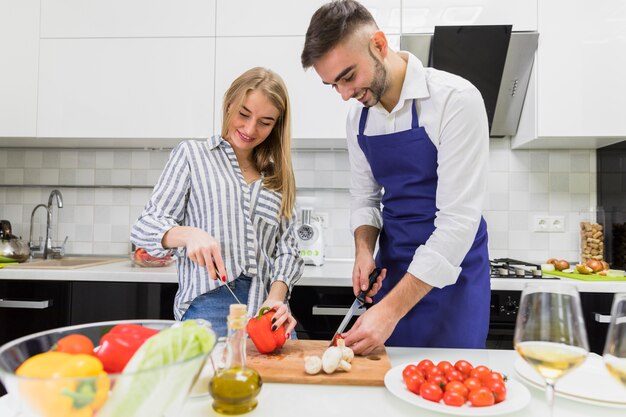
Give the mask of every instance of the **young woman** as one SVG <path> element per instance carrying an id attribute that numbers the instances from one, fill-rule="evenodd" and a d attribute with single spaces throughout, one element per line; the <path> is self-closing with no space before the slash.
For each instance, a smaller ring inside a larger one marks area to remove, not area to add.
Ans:
<path id="1" fill-rule="evenodd" d="M 240 301 L 248 304 L 248 315 L 252 316 L 265 306 L 276 310 L 276 328 L 284 323 L 287 335 L 291 334 L 296 323 L 287 306 L 290 290 L 302 274 L 304 264 L 300 256 L 295 235 L 295 184 L 291 159 L 290 107 L 287 89 L 279 75 L 265 68 L 252 68 L 241 75 L 231 85 L 224 96 L 222 132 L 205 141 L 183 141 L 174 149 L 146 207 L 132 229 L 131 242 L 158 257 L 179 250 L 177 265 L 179 288 L 175 298 L 174 311 L 176 319 L 203 318 L 209 320 L 219 337 L 226 334 L 226 321 L 229 305 L 237 302 L 226 286 L 230 287 Z"/>

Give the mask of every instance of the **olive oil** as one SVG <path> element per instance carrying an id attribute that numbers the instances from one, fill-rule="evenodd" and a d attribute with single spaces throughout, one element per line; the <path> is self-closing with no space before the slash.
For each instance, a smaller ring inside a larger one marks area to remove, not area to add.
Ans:
<path id="1" fill-rule="evenodd" d="M 260 391 L 262 383 L 260 376 L 256 371 L 250 368 L 235 367 L 219 371 L 212 380 L 209 387 L 210 392 L 214 399 L 213 408 L 218 412 L 224 414 L 240 414 L 248 412 L 255 408 L 257 404 L 256 398 Z"/>
<path id="2" fill-rule="evenodd" d="M 246 306 L 241 304 L 232 304 L 230 308 L 230 313 L 228 317 L 228 336 L 226 341 L 224 366 L 216 371 L 209 385 L 209 391 L 213 398 L 213 409 L 220 413 L 231 415 L 242 414 L 253 410 L 257 405 L 257 397 L 261 389 L 262 381 L 257 371 L 246 366 L 246 325 L 247 321 Z"/>

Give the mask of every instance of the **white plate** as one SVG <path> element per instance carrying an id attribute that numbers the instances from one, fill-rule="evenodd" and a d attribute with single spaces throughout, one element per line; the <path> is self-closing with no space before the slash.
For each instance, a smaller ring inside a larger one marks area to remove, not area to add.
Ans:
<path id="1" fill-rule="evenodd" d="M 519 382 L 510 379 L 506 382 L 507 392 L 506 399 L 501 403 L 485 407 L 472 407 L 468 404 L 460 407 L 455 407 L 426 400 L 419 396 L 407 390 L 403 381 L 402 374 L 403 369 L 410 363 L 408 363 L 394 367 L 388 371 L 384 379 L 385 385 L 390 392 L 397 397 L 407 402 L 428 410 L 454 415 L 469 416 L 492 416 L 510 413 L 517 411 L 525 407 L 530 402 L 530 394 L 527 388 Z"/>
<path id="2" fill-rule="evenodd" d="M 555 389 L 555 395 L 577 401 L 597 405 L 612 407 L 626 407 L 626 387 L 623 386 L 610 375 L 604 364 L 602 357 L 596 354 L 591 353 L 583 364 L 556 382 Z M 519 356 L 515 363 L 515 371 L 524 381 L 537 388 L 544 389 L 545 383 L 539 374 Z"/>

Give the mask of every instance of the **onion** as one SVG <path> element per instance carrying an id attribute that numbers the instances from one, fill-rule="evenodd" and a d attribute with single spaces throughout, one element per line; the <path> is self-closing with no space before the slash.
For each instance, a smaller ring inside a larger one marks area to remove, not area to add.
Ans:
<path id="1" fill-rule="evenodd" d="M 555 270 L 555 268 L 554 264 L 551 263 L 541 264 L 541 270 L 545 272 L 550 272 Z"/>
<path id="2" fill-rule="evenodd" d="M 570 265 L 568 261 L 564 260 L 557 260 L 555 264 L 555 268 L 559 271 L 561 271 L 565 269 L 568 269 Z"/>
<path id="3" fill-rule="evenodd" d="M 586 266 L 588 267 L 595 273 L 599 272 L 603 270 L 603 266 L 601 262 L 597 260 L 593 259 L 590 260 L 586 262 Z"/>
<path id="4" fill-rule="evenodd" d="M 609 264 L 605 261 L 599 261 L 602 263 L 603 269 L 604 270 L 608 270 L 610 269 Z"/>
<path id="5" fill-rule="evenodd" d="M 555 258 L 551 258 L 546 261 L 547 264 L 551 264 L 556 265 L 557 259 Z"/>
<path id="6" fill-rule="evenodd" d="M 576 270 L 578 273 L 585 274 L 590 274 L 592 271 L 592 269 L 586 265 L 584 264 L 577 264 L 576 266 Z"/>

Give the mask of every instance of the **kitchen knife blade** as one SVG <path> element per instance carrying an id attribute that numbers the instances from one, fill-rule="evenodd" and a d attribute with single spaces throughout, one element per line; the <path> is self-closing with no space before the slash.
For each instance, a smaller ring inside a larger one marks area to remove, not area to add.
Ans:
<path id="1" fill-rule="evenodd" d="M 336 337 L 344 331 L 351 318 L 353 317 L 357 310 L 365 304 L 365 298 L 367 293 L 371 290 L 373 285 L 380 274 L 380 269 L 375 268 L 369 276 L 368 279 L 368 289 L 365 291 L 361 291 L 354 301 L 350 308 L 337 329 L 333 337 L 329 346 L 332 346 L 334 341 Z"/>

